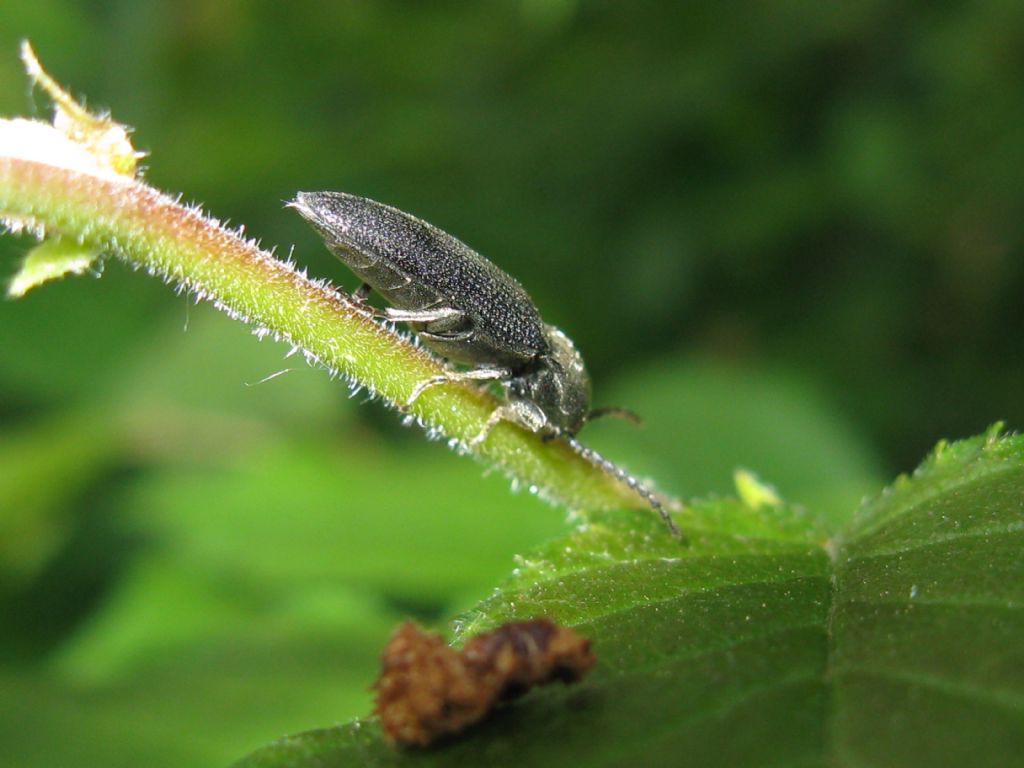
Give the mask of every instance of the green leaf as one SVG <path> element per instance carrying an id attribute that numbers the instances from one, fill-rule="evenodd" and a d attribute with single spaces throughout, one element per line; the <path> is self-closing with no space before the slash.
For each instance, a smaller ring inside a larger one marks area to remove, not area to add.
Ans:
<path id="1" fill-rule="evenodd" d="M 7 292 L 9 298 L 20 298 L 34 288 L 46 282 L 60 278 L 70 274 L 80 275 L 90 269 L 98 257 L 97 251 L 68 240 L 54 238 L 43 242 L 29 251 L 26 255 L 19 270 L 10 281 Z"/>
<path id="2" fill-rule="evenodd" d="M 305 727 L 308 723 L 329 724 L 367 707 L 361 670 L 372 667 L 375 657 L 374 643 L 382 643 L 395 617 L 368 605 L 342 598 L 326 605 L 339 617 L 327 623 L 315 606 L 279 605 L 252 612 L 246 621 L 239 614 L 214 618 L 218 627 L 208 627 L 201 642 L 174 646 L 173 652 L 133 653 L 131 669 L 105 685 L 66 674 L 65 668 L 39 670 L 0 664 L 0 687 L 12 705 L 0 720 L 0 738 L 5 746 L 5 765 L 139 766 L 223 766 L 260 743 L 269 729 Z M 150 613 L 164 609 L 163 598 L 170 598 L 169 613 L 184 623 L 175 632 L 201 632 L 199 611 L 178 597 L 195 587 L 176 578 L 177 585 L 151 577 Z"/>
<path id="3" fill-rule="evenodd" d="M 510 495 L 506 478 L 495 475 L 481 481 L 479 468 L 427 448 L 385 463 L 352 449 L 330 454 L 315 446 L 285 446 L 241 458 L 237 465 L 217 475 L 194 468 L 160 471 L 141 483 L 134 498 L 143 522 L 182 558 L 183 567 L 245 577 L 265 590 L 324 581 L 376 590 L 407 605 L 472 594 L 462 605 L 470 605 L 499 581 L 512 554 L 566 529 L 562 515 L 528 497 Z M 217 498 L 217 515 L 209 514 L 202 501 Z M 454 487 L 473 487 L 473 494 L 451 494 Z"/>
<path id="4" fill-rule="evenodd" d="M 862 509 L 841 537 L 821 541 L 815 521 L 801 519 L 792 508 L 717 500 L 695 505 L 680 521 L 692 535 L 688 548 L 671 540 L 647 514 L 603 513 L 582 530 L 526 559 L 512 579 L 459 624 L 466 635 L 511 618 L 547 614 L 593 637 L 599 665 L 581 685 L 538 690 L 457 739 L 427 752 L 401 752 L 385 747 L 373 722 L 309 732 L 275 743 L 240 762 L 243 768 L 403 764 L 452 765 L 777 765 L 998 766 L 1018 764 L 1024 740 L 1024 440 L 991 434 L 938 449 L 912 478 L 903 478 Z"/>
<path id="5" fill-rule="evenodd" d="M 787 499 L 810 509 L 832 531 L 840 530 L 862 499 L 882 486 L 887 479 L 867 438 L 843 420 L 837 407 L 800 377 L 757 368 L 669 358 L 636 370 L 605 393 L 598 392 L 598 402 L 627 405 L 646 419 L 640 428 L 602 423 L 587 426 L 586 441 L 624 461 L 631 470 L 656 478 L 666 491 L 685 498 L 730 493 L 736 468 L 750 469 Z"/>
<path id="6" fill-rule="evenodd" d="M 87 414 L 65 413 L 59 418 L 0 434 L 0 600 L 22 588 L 34 578 L 60 548 L 74 529 L 74 516 L 70 509 L 70 502 L 113 463 L 117 452 L 117 440 L 109 426 Z"/>

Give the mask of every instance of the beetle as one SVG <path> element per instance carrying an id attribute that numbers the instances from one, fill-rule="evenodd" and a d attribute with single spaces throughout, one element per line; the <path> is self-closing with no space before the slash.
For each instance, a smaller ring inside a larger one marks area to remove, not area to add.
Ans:
<path id="1" fill-rule="evenodd" d="M 387 319 L 407 323 L 427 348 L 466 369 L 426 380 L 415 387 L 406 405 L 411 404 L 425 389 L 445 381 L 467 379 L 500 381 L 508 399 L 492 413 L 470 445 L 480 444 L 499 421 L 508 420 L 546 438 L 563 438 L 582 456 L 628 485 L 658 510 L 675 534 L 679 531 L 654 495 L 628 474 L 575 440 L 575 435 L 589 419 L 608 414 L 631 415 L 621 408 L 590 410 L 591 384 L 582 357 L 572 342 L 560 329 L 544 322 L 528 293 L 514 278 L 450 234 L 399 209 L 365 198 L 343 192 L 300 192 L 290 204 L 315 228 L 329 249 L 363 282 L 354 297 L 361 302 L 374 290 L 391 305 L 381 312 Z"/>
<path id="2" fill-rule="evenodd" d="M 517 423 L 530 431 L 552 436 L 576 434 L 590 416 L 591 384 L 581 355 L 564 332 L 544 322 L 528 294 L 514 278 L 449 234 L 403 211 L 362 197 L 338 192 L 299 192 L 293 206 L 316 228 L 331 251 L 364 282 L 356 294 L 362 300 L 374 289 L 392 306 L 383 311 L 389 319 L 408 323 L 424 345 L 443 358 L 470 368 L 455 378 L 496 379 L 506 386 L 509 402 L 497 410 L 476 443 L 502 418 Z M 410 400 L 439 380 L 432 379 L 418 385 Z"/>

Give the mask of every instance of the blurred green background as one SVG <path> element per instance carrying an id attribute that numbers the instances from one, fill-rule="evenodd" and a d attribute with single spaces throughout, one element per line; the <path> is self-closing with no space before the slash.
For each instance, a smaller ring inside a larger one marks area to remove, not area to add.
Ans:
<path id="1" fill-rule="evenodd" d="M 585 440 L 681 496 L 729 492 L 733 467 L 745 466 L 836 526 L 895 473 L 911 469 L 937 439 L 975 434 L 997 419 L 1023 425 L 1024 189 L 1024 6 L 1018 1 L 716 4 L 531 0 L 480 3 L 354 2 L 81 2 L 6 0 L 0 6 L 0 113 L 48 116 L 42 96 L 30 93 L 16 52 L 27 37 L 58 81 L 135 128 L 150 183 L 203 205 L 322 275 L 351 288 L 353 281 L 294 213 L 281 207 L 297 190 L 340 189 L 395 204 L 454 233 L 521 279 L 548 319 L 572 335 L 592 367 L 597 404 L 626 404 L 648 417 L 644 429 L 613 421 L 588 426 Z M 71 278 L 0 306 L 0 744 L 9 765 L 220 766 L 283 734 L 366 714 L 378 652 L 396 619 L 409 615 L 437 624 L 483 597 L 531 546 L 567 530 L 565 515 L 398 425 L 396 416 L 370 404 L 213 310 L 111 260 L 101 279 Z M 0 278 L 13 274 L 29 240 L 0 238 Z"/>

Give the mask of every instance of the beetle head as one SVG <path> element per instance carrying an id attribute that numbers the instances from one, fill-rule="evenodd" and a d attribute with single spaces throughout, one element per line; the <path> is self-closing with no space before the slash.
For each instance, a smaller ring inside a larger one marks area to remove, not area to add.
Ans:
<path id="1" fill-rule="evenodd" d="M 543 412 L 543 419 L 536 413 L 537 431 L 573 435 L 584 425 L 589 410 L 591 394 L 590 379 L 580 354 L 567 336 L 555 327 L 546 324 L 543 331 L 550 346 L 550 352 L 540 357 L 528 368 L 509 382 L 509 391 L 515 408 L 518 400 L 519 410 L 529 406 L 531 410 Z"/>

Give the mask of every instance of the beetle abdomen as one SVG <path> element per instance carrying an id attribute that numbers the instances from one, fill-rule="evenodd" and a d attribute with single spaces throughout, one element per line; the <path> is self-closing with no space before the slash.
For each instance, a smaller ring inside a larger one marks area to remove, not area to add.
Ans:
<path id="1" fill-rule="evenodd" d="M 501 364 L 526 361 L 549 352 L 542 321 L 528 294 L 516 280 L 457 239 L 426 222 L 390 206 L 343 192 L 298 193 L 295 207 L 316 227 L 333 253 L 395 308 L 413 310 L 451 306 L 465 314 L 466 328 L 473 336 L 464 349 L 457 343 L 444 343 L 446 356 L 461 362 L 490 362 Z"/>

